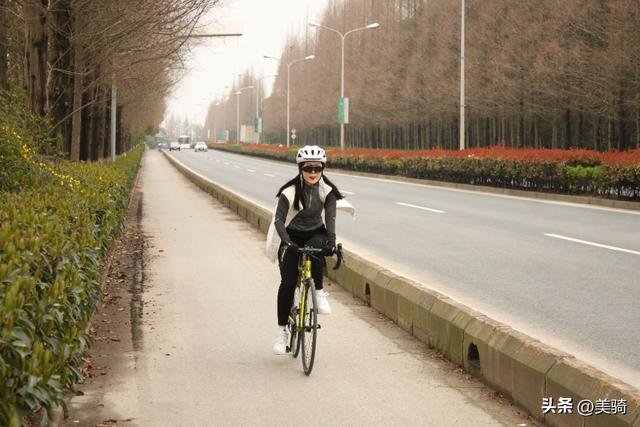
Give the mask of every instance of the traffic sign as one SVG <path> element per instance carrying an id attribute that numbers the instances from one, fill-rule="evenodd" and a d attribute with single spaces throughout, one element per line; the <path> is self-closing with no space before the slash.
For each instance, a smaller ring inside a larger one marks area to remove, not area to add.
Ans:
<path id="1" fill-rule="evenodd" d="M 338 102 L 338 123 L 342 123 L 347 124 L 349 123 L 349 98 L 347 97 L 339 97 Z"/>
<path id="2" fill-rule="evenodd" d="M 296 134 L 292 134 L 291 137 L 291 139 L 295 140 L 297 136 Z"/>

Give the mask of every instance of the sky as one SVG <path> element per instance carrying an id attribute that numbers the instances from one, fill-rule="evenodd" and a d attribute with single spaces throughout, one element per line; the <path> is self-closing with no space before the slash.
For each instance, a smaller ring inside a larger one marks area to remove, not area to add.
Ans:
<path id="1" fill-rule="evenodd" d="M 278 61 L 262 58 L 266 55 L 278 57 L 282 52 L 288 34 L 302 34 L 305 30 L 306 22 L 318 20 L 328 0 L 222 0 L 200 21 L 205 27 L 198 32 L 205 33 L 243 33 L 242 37 L 211 38 L 201 39 L 193 46 L 182 77 L 167 101 L 167 109 L 165 120 L 173 114 L 178 118 L 188 117 L 190 122 L 203 124 L 209 104 L 212 100 L 230 92 L 224 86 L 231 86 L 238 74 L 252 67 L 257 75 L 270 76 L 277 72 Z M 269 94 L 275 78 L 265 78 L 263 81 Z"/>

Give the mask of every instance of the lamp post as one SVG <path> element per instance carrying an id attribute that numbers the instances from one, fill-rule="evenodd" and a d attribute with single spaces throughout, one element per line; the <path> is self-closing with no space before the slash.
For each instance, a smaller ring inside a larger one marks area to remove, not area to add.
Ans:
<path id="1" fill-rule="evenodd" d="M 254 87 L 252 86 L 246 86 L 239 89 L 235 92 L 236 96 L 236 105 L 237 109 L 236 120 L 236 139 L 239 144 L 240 142 L 240 134 L 239 113 L 239 96 L 243 90 L 247 89 L 251 89 Z"/>
<path id="2" fill-rule="evenodd" d="M 316 55 L 308 55 L 306 57 L 294 60 L 287 63 L 287 131 L 286 146 L 289 147 L 290 145 L 290 73 L 291 75 L 290 69 L 293 64 L 303 61 L 308 60 L 314 59 Z M 265 58 L 274 59 L 280 59 L 278 58 L 264 55 Z"/>
<path id="3" fill-rule="evenodd" d="M 465 0 L 461 0 L 461 62 L 460 85 L 460 116 L 459 120 L 460 124 L 459 131 L 459 149 L 464 151 L 466 142 L 465 139 L 465 64 L 464 60 L 465 54 Z"/>
<path id="4" fill-rule="evenodd" d="M 262 119 L 261 110 L 260 105 L 261 107 L 260 89 L 264 87 L 262 81 L 267 78 L 272 78 L 278 76 L 277 72 L 275 75 L 264 76 L 257 80 L 257 84 L 258 88 L 256 90 L 256 129 L 257 139 L 256 143 L 260 143 L 260 136 L 262 129 Z"/>
<path id="5" fill-rule="evenodd" d="M 290 67 L 294 64 L 302 61 L 314 59 L 316 55 L 309 55 L 304 58 L 294 60 L 287 63 L 287 147 L 291 146 L 290 145 L 290 136 L 291 138 L 290 131 Z"/>
<path id="6" fill-rule="evenodd" d="M 308 25 L 315 27 L 323 28 L 337 33 L 341 38 L 341 83 L 340 96 L 344 103 L 344 86 L 345 64 L 345 40 L 347 35 L 359 31 L 369 29 L 374 29 L 379 27 L 379 23 L 372 23 L 366 26 L 353 29 L 343 33 L 333 28 L 314 22 L 310 22 Z M 343 113 L 343 117 L 340 123 L 340 148 L 344 150 L 344 135 L 345 113 Z"/>

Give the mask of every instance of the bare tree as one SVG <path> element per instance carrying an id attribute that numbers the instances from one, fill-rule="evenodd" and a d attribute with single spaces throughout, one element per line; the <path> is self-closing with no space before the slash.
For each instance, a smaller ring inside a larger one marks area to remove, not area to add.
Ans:
<path id="1" fill-rule="evenodd" d="M 633 0 L 610 2 L 595 0 L 516 2 L 508 0 L 468 0 L 466 11 L 466 132 L 468 146 L 484 146 L 500 142 L 515 147 L 625 149 L 640 145 L 640 32 L 636 31 L 640 22 L 640 3 Z M 381 24 L 379 30 L 357 34 L 346 45 L 346 85 L 351 107 L 351 122 L 347 128 L 347 144 L 354 147 L 405 148 L 454 147 L 458 146 L 460 2 L 450 0 L 352 0 L 347 2 L 335 0 L 328 5 L 321 20 L 323 24 L 343 31 L 375 20 Z M 306 48 L 317 55 L 312 67 L 306 67 L 304 73 L 296 73 L 296 93 L 304 92 L 302 99 L 314 101 L 296 105 L 295 110 L 303 125 L 299 127 L 300 142 L 311 141 L 335 145 L 335 101 L 339 62 L 336 34 L 320 30 Z M 282 79 L 278 79 L 272 97 L 264 102 L 272 111 L 265 110 L 267 131 L 276 132 L 282 119 Z M 303 42 L 292 36 L 294 48 L 299 49 Z"/>
<path id="2" fill-rule="evenodd" d="M 8 39 L 7 34 L 8 28 L 7 11 L 6 13 L 7 5 L 7 0 L 0 0 L 0 89 L 8 89 Z"/>
<path id="3" fill-rule="evenodd" d="M 47 56 L 47 20 L 48 0 L 24 0 L 25 44 L 25 51 L 24 55 L 25 63 L 25 75 L 24 79 L 27 107 L 33 112 L 41 115 L 45 115 L 46 107 Z"/>

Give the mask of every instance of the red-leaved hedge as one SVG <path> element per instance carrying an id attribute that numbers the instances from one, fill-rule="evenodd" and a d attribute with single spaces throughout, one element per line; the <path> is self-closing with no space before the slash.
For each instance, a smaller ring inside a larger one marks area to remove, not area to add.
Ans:
<path id="1" fill-rule="evenodd" d="M 405 176 L 414 178 L 555 193 L 591 195 L 601 197 L 640 200 L 640 149 L 622 152 L 599 152 L 587 150 L 514 149 L 497 146 L 487 148 L 469 149 L 460 151 L 438 150 L 407 151 L 401 150 L 350 149 L 346 150 L 327 149 L 329 167 L 364 172 Z M 215 144 L 215 148 L 267 158 L 294 162 L 298 147 L 289 148 L 270 145 L 245 144 L 237 145 Z"/>

